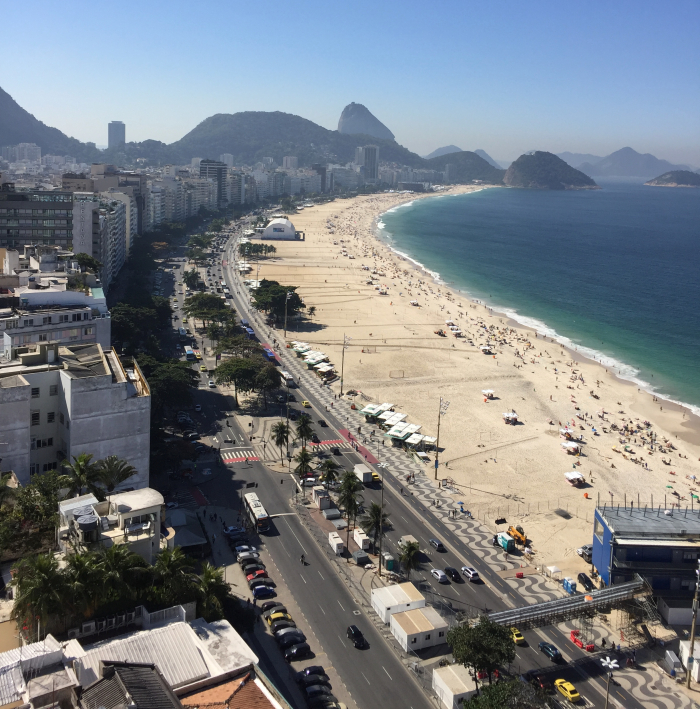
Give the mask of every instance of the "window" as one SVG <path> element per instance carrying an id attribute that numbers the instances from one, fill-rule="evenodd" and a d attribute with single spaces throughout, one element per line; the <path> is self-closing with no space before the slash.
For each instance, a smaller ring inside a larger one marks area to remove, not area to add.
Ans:
<path id="1" fill-rule="evenodd" d="M 58 321 L 59 323 L 66 322 L 69 320 L 69 315 L 65 314 L 57 316 L 59 317 Z"/>
<path id="2" fill-rule="evenodd" d="M 411 644 L 415 644 L 417 641 L 417 637 L 416 639 L 415 637 L 411 639 Z"/>
<path id="3" fill-rule="evenodd" d="M 35 387 L 31 389 L 31 397 L 34 398 L 39 398 L 40 396 L 40 389 L 39 387 Z"/>
<path id="4" fill-rule="evenodd" d="M 51 322 L 51 316 L 47 316 L 43 317 L 43 324 L 50 324 Z"/>
<path id="5" fill-rule="evenodd" d="M 48 341 L 48 335 L 46 334 L 39 334 L 38 339 L 39 342 L 44 342 Z"/>
<path id="6" fill-rule="evenodd" d="M 39 464 L 30 464 L 30 476 L 32 476 L 39 473 L 40 469 L 40 468 Z"/>
<path id="7" fill-rule="evenodd" d="M 431 636 L 429 635 L 431 634 L 426 634 L 425 639 L 425 640 L 429 640 Z"/>
<path id="8" fill-rule="evenodd" d="M 87 335 L 92 335 L 93 333 L 93 328 L 91 327 L 88 327 L 84 328 L 84 334 Z"/>
<path id="9" fill-rule="evenodd" d="M 55 412 L 48 412 L 47 415 L 47 423 L 54 423 L 55 421 Z"/>
<path id="10" fill-rule="evenodd" d="M 35 447 L 38 449 L 45 448 L 53 446 L 53 438 L 49 438 L 45 439 L 35 439 Z"/>
<path id="11" fill-rule="evenodd" d="M 684 562 L 695 561 L 698 557 L 698 552 L 688 551 L 684 552 L 683 553 L 683 560 Z"/>
<path id="12" fill-rule="evenodd" d="M 48 471 L 57 469 L 57 462 L 53 462 L 49 463 L 45 463 L 42 467 L 43 472 L 48 472 Z"/>
<path id="13" fill-rule="evenodd" d="M 439 631 L 438 636 L 439 637 L 444 637 L 445 634 L 444 631 Z"/>
<path id="14" fill-rule="evenodd" d="M 31 335 L 23 335 L 22 340 L 22 341 L 24 344 L 29 343 L 32 341 Z"/>
<path id="15" fill-rule="evenodd" d="M 24 319 L 23 324 L 23 326 L 33 326 L 34 322 L 34 320 L 32 319 Z"/>
<path id="16" fill-rule="evenodd" d="M 38 411 L 32 411 L 31 414 L 31 424 L 32 426 L 36 426 L 40 425 L 40 412 Z"/>
<path id="17" fill-rule="evenodd" d="M 58 385 L 50 385 L 49 390 L 49 392 L 50 396 L 54 396 L 58 394 Z"/>
<path id="18" fill-rule="evenodd" d="M 59 422 L 64 425 L 65 419 L 64 415 L 61 411 L 59 414 Z"/>

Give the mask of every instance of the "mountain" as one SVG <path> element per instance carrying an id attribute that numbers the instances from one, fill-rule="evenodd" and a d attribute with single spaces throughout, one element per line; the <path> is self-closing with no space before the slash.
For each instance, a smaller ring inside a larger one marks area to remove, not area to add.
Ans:
<path id="1" fill-rule="evenodd" d="M 590 189 L 597 188 L 596 184 L 590 177 L 572 167 L 560 158 L 550 152 L 537 151 L 533 153 L 521 155 L 508 169 L 505 174 L 504 183 L 509 186 L 533 189 L 563 190 L 568 189 Z"/>
<path id="2" fill-rule="evenodd" d="M 687 169 L 687 165 L 674 165 L 665 160 L 661 160 L 650 154 L 640 154 L 631 148 L 626 147 L 603 158 L 594 164 L 588 162 L 578 166 L 580 170 L 591 176 L 612 177 L 629 177 L 646 178 L 666 172 Z"/>
<path id="3" fill-rule="evenodd" d="M 485 160 L 494 167 L 498 169 L 502 169 L 502 166 L 496 161 L 492 158 L 483 150 L 479 149 L 472 152 Z"/>
<path id="4" fill-rule="evenodd" d="M 569 151 L 557 154 L 558 157 L 566 162 L 571 166 L 578 169 L 583 163 L 594 164 L 603 159 L 602 157 L 590 154 L 570 153 Z"/>
<path id="5" fill-rule="evenodd" d="M 643 184 L 653 186 L 682 187 L 700 187 L 700 174 L 686 170 L 669 171 Z"/>
<path id="6" fill-rule="evenodd" d="M 206 119 L 178 141 L 167 146 L 154 141 L 126 146 L 127 151 L 162 160 L 166 154 L 170 154 L 168 160 L 182 164 L 190 161 L 192 157 L 205 157 L 217 159 L 221 153 L 231 153 L 235 164 L 252 164 L 266 157 L 272 157 L 280 166 L 285 155 L 298 156 L 300 165 L 309 165 L 315 162 L 349 162 L 353 160 L 356 147 L 372 143 L 379 147 L 380 160 L 394 162 L 417 167 L 424 167 L 424 159 L 390 139 L 378 139 L 374 136 L 359 134 L 344 134 L 327 129 L 299 116 L 281 112 L 251 112 L 231 114 L 217 114 Z"/>
<path id="7" fill-rule="evenodd" d="M 100 153 L 92 143 L 83 143 L 76 139 L 67 136 L 59 130 L 46 125 L 24 109 L 6 92 L 0 88 L 0 146 L 15 145 L 22 142 L 34 143 L 40 146 L 43 154 L 55 154 L 62 155 L 69 154 L 77 158 L 88 162 L 99 159 Z"/>
<path id="8" fill-rule="evenodd" d="M 385 140 L 395 140 L 395 135 L 362 104 L 357 104 L 353 102 L 346 106 L 343 110 L 340 117 L 338 125 L 338 132 L 342 134 L 355 135 L 359 134 Z"/>
<path id="9" fill-rule="evenodd" d="M 505 171 L 494 167 L 488 162 L 474 152 L 468 151 L 462 151 L 432 158 L 426 161 L 427 168 L 444 171 L 446 165 L 450 163 L 450 183 L 467 183 L 477 180 L 492 184 L 502 184 Z"/>
<path id="10" fill-rule="evenodd" d="M 449 145 L 437 149 L 432 152 L 428 155 L 424 156 L 427 160 L 431 159 L 435 157 L 439 157 L 448 154 L 458 152 L 463 152 L 462 149 L 454 145 Z"/>

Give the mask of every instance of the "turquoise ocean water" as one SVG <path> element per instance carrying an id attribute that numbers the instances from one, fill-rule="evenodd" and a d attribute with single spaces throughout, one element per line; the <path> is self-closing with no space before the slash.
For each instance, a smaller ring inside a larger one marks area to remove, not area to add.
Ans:
<path id="1" fill-rule="evenodd" d="M 428 269 L 434 278 L 573 348 L 610 366 L 621 376 L 669 400 L 687 405 L 700 415 L 700 189 L 653 188 L 627 182 L 601 181 L 601 190 L 560 192 L 494 188 L 470 194 L 423 199 L 392 209 L 380 217 L 378 235 L 398 252 Z"/>

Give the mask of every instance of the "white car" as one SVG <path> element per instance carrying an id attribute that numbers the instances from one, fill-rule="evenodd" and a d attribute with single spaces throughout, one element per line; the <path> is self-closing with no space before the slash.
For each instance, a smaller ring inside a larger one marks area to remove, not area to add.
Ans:
<path id="1" fill-rule="evenodd" d="M 461 569 L 462 574 L 470 580 L 470 581 L 479 580 L 479 575 L 477 571 L 472 567 L 463 566 Z"/>
<path id="2" fill-rule="evenodd" d="M 209 380 L 208 383 L 209 388 L 215 388 L 216 386 L 214 380 Z"/>
<path id="3" fill-rule="evenodd" d="M 256 547 L 247 545 L 246 545 L 235 546 L 235 550 L 237 554 L 241 554 L 247 552 L 255 552 L 257 551 Z"/>
<path id="4" fill-rule="evenodd" d="M 178 309 L 179 307 L 177 303 L 174 303 L 172 306 L 173 309 Z"/>
<path id="5" fill-rule="evenodd" d="M 441 583 L 448 583 L 449 581 L 448 577 L 442 570 L 438 569 L 431 569 L 431 575 L 435 578 Z"/>
<path id="6" fill-rule="evenodd" d="M 312 477 L 313 478 L 308 478 L 304 479 L 302 485 L 306 487 L 312 487 L 317 485 L 318 484 L 316 478 Z"/>

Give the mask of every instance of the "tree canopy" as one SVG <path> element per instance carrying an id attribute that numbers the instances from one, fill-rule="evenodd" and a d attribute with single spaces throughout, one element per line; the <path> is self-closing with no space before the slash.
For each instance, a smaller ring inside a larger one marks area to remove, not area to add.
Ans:
<path id="1" fill-rule="evenodd" d="M 92 256 L 86 253 L 81 252 L 74 255 L 74 260 L 77 261 L 81 269 L 89 271 L 96 274 L 103 268 L 103 264 Z"/>
<path id="2" fill-rule="evenodd" d="M 285 302 L 287 303 L 286 310 L 288 316 L 292 316 L 305 307 L 304 303 L 296 292 L 297 286 L 284 286 L 275 281 L 263 279 L 255 290 L 253 296 L 253 304 L 257 309 L 272 315 L 278 319 L 283 318 L 285 314 Z M 291 295 L 287 301 L 288 292 Z"/>
<path id="3" fill-rule="evenodd" d="M 204 326 L 206 327 L 207 322 L 216 321 L 230 318 L 230 310 L 226 305 L 224 300 L 216 294 L 210 293 L 196 293 L 184 299 L 183 310 L 188 317 L 201 320 Z"/>

